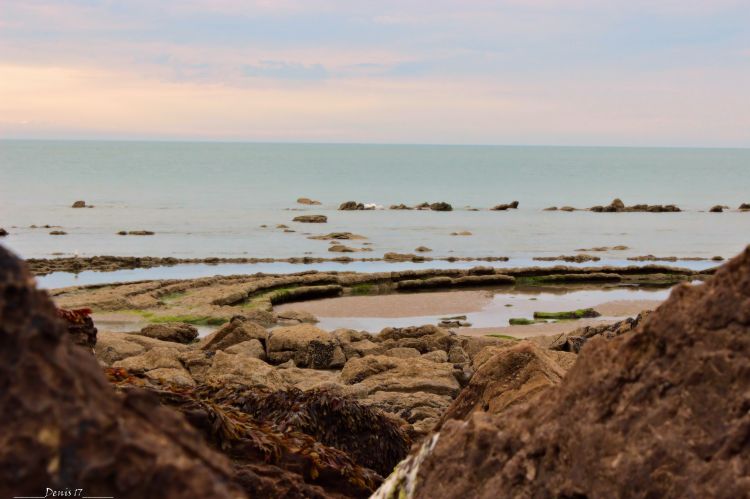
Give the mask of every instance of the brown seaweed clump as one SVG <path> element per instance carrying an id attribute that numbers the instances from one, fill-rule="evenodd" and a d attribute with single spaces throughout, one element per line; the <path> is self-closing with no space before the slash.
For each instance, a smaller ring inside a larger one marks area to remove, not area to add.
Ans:
<path id="1" fill-rule="evenodd" d="M 268 478 L 269 468 L 257 467 L 258 462 L 273 466 L 271 475 L 279 475 L 305 495 L 332 494 L 344 497 L 367 497 L 382 483 L 382 475 L 388 475 L 398 462 L 406 456 L 411 444 L 410 438 L 401 424 L 377 410 L 362 405 L 353 399 L 325 390 L 302 391 L 295 389 L 271 392 L 234 385 L 200 385 L 194 388 L 154 385 L 152 381 L 135 376 L 121 368 L 106 368 L 105 373 L 118 390 L 126 392 L 136 387 L 153 392 L 162 403 L 183 413 L 188 421 L 204 435 L 213 446 L 231 458 L 236 470 L 243 470 L 246 490 L 252 494 L 261 489 L 280 491 L 278 482 L 271 487 L 263 481 L 274 482 L 278 477 Z M 247 474 L 248 466 L 253 469 L 253 474 Z"/>
<path id="2" fill-rule="evenodd" d="M 234 393 L 221 389 L 215 396 L 231 403 L 260 422 L 271 424 L 282 432 L 295 431 L 304 433 L 325 444 L 345 452 L 358 464 L 376 471 L 386 477 L 407 454 L 411 445 L 411 440 L 407 432 L 398 422 L 379 411 L 361 404 L 353 399 L 325 390 L 314 390 L 304 391 L 294 389 L 265 393 L 257 391 L 246 391 L 233 398 Z"/>

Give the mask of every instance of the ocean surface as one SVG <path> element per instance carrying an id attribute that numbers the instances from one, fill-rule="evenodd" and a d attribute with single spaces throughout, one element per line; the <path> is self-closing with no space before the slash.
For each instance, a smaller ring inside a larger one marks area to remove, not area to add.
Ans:
<path id="1" fill-rule="evenodd" d="M 84 256 L 102 255 L 199 257 L 258 257 L 341 256 L 328 251 L 329 242 L 307 239 L 311 235 L 345 230 L 366 236 L 367 241 L 346 241 L 346 245 L 373 250 L 349 256 L 380 257 L 386 252 L 412 252 L 420 244 L 434 249 L 430 256 L 504 256 L 519 260 L 577 252 L 580 247 L 627 245 L 629 250 L 599 254 L 604 258 L 620 260 L 638 255 L 693 257 L 733 256 L 750 243 L 750 214 L 735 211 L 740 203 L 750 202 L 750 150 L 727 149 L 535 147 L 272 144 L 150 142 L 0 141 L 0 225 L 11 233 L 0 242 L 25 257 Z M 631 213 L 543 212 L 544 207 L 569 205 L 581 208 L 608 203 L 617 196 L 627 204 L 678 204 L 683 213 Z M 375 210 L 354 212 L 336 211 L 339 203 L 350 200 L 381 205 L 443 201 L 453 204 L 453 212 Z M 327 224 L 301 224 L 290 221 L 300 214 L 327 214 Z M 492 205 L 519 200 L 520 209 L 501 212 L 487 211 Z M 56 236 L 30 225 L 56 225 L 68 235 Z M 117 236 L 119 230 L 150 230 L 155 236 Z M 295 202 L 299 196 L 321 200 L 322 206 L 302 206 Z M 733 210 L 721 214 L 707 213 L 711 205 L 728 205 Z M 70 208 L 77 199 L 96 206 L 90 210 Z M 284 223 L 297 232 L 284 232 L 275 225 Z M 470 231 L 472 236 L 451 236 L 459 231 Z"/>

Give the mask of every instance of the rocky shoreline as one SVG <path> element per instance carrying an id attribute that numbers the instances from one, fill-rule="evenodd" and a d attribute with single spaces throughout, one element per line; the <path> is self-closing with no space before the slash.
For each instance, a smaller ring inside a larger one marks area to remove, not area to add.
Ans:
<path id="1" fill-rule="evenodd" d="M 443 257 L 431 257 L 423 254 L 401 253 L 387 253 L 382 257 L 356 257 L 342 256 L 330 258 L 318 257 L 263 258 L 243 257 L 220 258 L 216 257 L 196 258 L 114 256 L 39 258 L 30 258 L 25 261 L 34 275 L 42 276 L 55 272 L 78 273 L 85 271 L 108 272 L 119 270 L 164 267 L 186 264 L 207 264 L 212 265 L 233 264 L 286 263 L 305 265 L 328 262 L 344 263 L 361 262 L 404 262 L 421 263 L 434 261 L 457 262 L 508 262 L 511 258 L 502 256 L 466 257 L 455 256 Z M 627 258 L 632 261 L 722 261 L 724 257 L 716 256 L 711 258 L 697 257 L 678 257 L 674 256 L 660 257 L 647 255 Z M 557 261 L 581 263 L 591 261 L 600 261 L 600 256 L 579 255 L 562 255 L 554 257 L 533 257 L 538 261 Z M 366 248 L 352 248 L 333 242 L 328 251 L 344 253 L 370 251 Z M 428 248 L 420 246 L 414 250 L 421 253 L 432 251 Z M 358 239 L 362 237 L 353 235 L 344 239 Z M 330 236 L 321 236 L 317 239 L 327 238 Z M 599 250 L 595 248 L 589 251 Z"/>
<path id="2" fill-rule="evenodd" d="M 0 363 L 0 420 L 9 434 L 0 456 L 15 467 L 0 467 L 0 494 L 32 493 L 40 481 L 53 487 L 84 486 L 88 492 L 119 497 L 175 496 L 187 490 L 200 497 L 407 497 L 509 497 L 550 493 L 556 496 L 611 496 L 634 490 L 640 495 L 738 497 L 747 486 L 750 447 L 744 437 L 747 418 L 743 395 L 750 387 L 747 371 L 750 249 L 711 275 L 654 265 L 618 269 L 620 282 L 635 283 L 709 279 L 705 285 L 680 285 L 657 311 L 610 325 L 584 326 L 541 342 L 488 337 L 467 337 L 438 326 L 387 328 L 377 335 L 346 329 L 326 332 L 309 323 L 307 316 L 273 312 L 272 303 L 374 283 L 394 289 L 402 282 L 447 278 L 445 285 L 461 285 L 463 277 L 497 277 L 493 269 L 366 274 L 310 272 L 287 276 L 247 276 L 71 288 L 54 292 L 58 307 L 84 303 L 96 309 L 200 310 L 208 303 L 232 316 L 212 334 L 198 340 L 191 325 L 166 321 L 131 333 L 97 332 L 85 319 L 91 310 L 56 311 L 46 292 L 36 290 L 24 264 L 0 248 L 0 336 L 8 362 Z M 609 268 L 502 269 L 517 284 L 614 273 Z M 43 373 L 55 365 L 55 376 L 17 376 L 19 369 Z"/>

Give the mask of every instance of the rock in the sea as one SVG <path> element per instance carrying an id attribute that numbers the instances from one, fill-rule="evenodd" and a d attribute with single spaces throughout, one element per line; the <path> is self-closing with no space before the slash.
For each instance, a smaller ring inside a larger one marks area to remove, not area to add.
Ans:
<path id="1" fill-rule="evenodd" d="M 364 236 L 354 234 L 350 232 L 335 232 L 327 234 L 307 237 L 308 239 L 319 240 L 360 240 L 368 239 Z"/>
<path id="2" fill-rule="evenodd" d="M 750 210 L 750 203 L 743 203 L 737 208 L 742 211 L 746 211 Z"/>
<path id="3" fill-rule="evenodd" d="M 433 250 L 425 246 L 419 246 L 414 250 L 417 252 L 430 252 Z"/>
<path id="4" fill-rule="evenodd" d="M 172 323 L 154 324 L 143 327 L 138 334 L 164 341 L 168 341 L 185 344 L 190 343 L 198 337 L 198 330 L 193 326 L 189 324 L 180 322 Z"/>
<path id="5" fill-rule="evenodd" d="M 429 205 L 430 210 L 435 211 L 452 211 L 453 209 L 451 205 L 449 203 L 445 202 L 436 202 Z"/>
<path id="6" fill-rule="evenodd" d="M 590 208 L 590 211 L 597 212 L 681 212 L 680 208 L 674 205 L 653 205 L 641 204 L 629 206 L 626 206 L 623 201 L 616 197 L 608 206 L 595 206 Z"/>
<path id="7" fill-rule="evenodd" d="M 510 203 L 496 205 L 490 209 L 493 211 L 505 211 L 509 209 L 517 209 L 519 205 L 519 201 L 514 201 Z"/>
<path id="8" fill-rule="evenodd" d="M 305 223 L 327 223 L 327 217 L 323 215 L 301 215 L 303 216 L 298 216 L 293 219 L 294 222 Z"/>
<path id="9" fill-rule="evenodd" d="M 393 252 L 389 252 L 384 254 L 383 259 L 387 261 L 424 261 L 424 257 L 418 255 L 412 254 L 405 254 Z"/>
<path id="10" fill-rule="evenodd" d="M 9 235 L 8 231 L 6 229 L 2 228 L 0 228 L 0 237 L 4 237 Z"/>
<path id="11" fill-rule="evenodd" d="M 322 203 L 319 201 L 304 197 L 300 197 L 302 198 L 298 198 L 296 202 L 299 204 L 308 205 L 319 205 Z"/>
<path id="12" fill-rule="evenodd" d="M 401 204 L 393 205 L 390 206 L 389 209 L 394 210 L 413 210 L 414 208 L 409 206 L 402 203 Z"/>
<path id="13" fill-rule="evenodd" d="M 119 498 L 182 497 L 187 490 L 194 497 L 244 497 L 244 493 L 233 481 L 233 472 L 228 460 L 209 448 L 205 440 L 178 414 L 161 406 L 156 398 L 140 391 L 128 391 L 118 396 L 112 389 L 92 354 L 73 343 L 64 322 L 58 318 L 54 307 L 46 292 L 34 289 L 33 279 L 21 261 L 0 247 L 0 338 L 3 360 L 0 365 L 0 424 L 3 430 L 0 456 L 0 497 L 29 496 L 44 496 L 46 488 L 61 490 L 82 488 L 87 496 L 111 496 Z"/>
<path id="14" fill-rule="evenodd" d="M 146 236 L 155 235 L 155 232 L 151 231 L 143 230 L 137 230 L 135 231 L 120 231 L 116 234 L 119 235 L 129 235 L 142 236 Z"/>
<path id="15" fill-rule="evenodd" d="M 582 263 L 590 261 L 598 261 L 602 258 L 595 256 L 584 254 L 578 254 L 576 255 L 564 255 L 549 257 L 533 257 L 533 260 L 538 261 L 563 261 L 571 263 Z"/>
<path id="16" fill-rule="evenodd" d="M 63 235 L 67 235 L 67 232 L 58 230 L 57 230 L 49 232 L 49 235 L 53 235 L 58 236 Z"/>
<path id="17" fill-rule="evenodd" d="M 72 204 L 72 208 L 84 208 L 87 206 L 84 200 L 77 200 Z"/>
<path id="18" fill-rule="evenodd" d="M 355 201 L 348 201 L 343 203 L 339 206 L 338 210 L 347 211 L 366 210 L 364 203 L 359 203 Z"/>
<path id="19" fill-rule="evenodd" d="M 465 421 L 446 421 L 438 435 L 430 441 L 411 479 L 385 485 L 374 497 L 389 493 L 402 497 L 474 497 L 481 498 L 514 497 L 746 497 L 750 486 L 750 453 L 748 401 L 750 385 L 750 248 L 720 268 L 710 280 L 700 285 L 679 284 L 669 298 L 634 331 L 608 341 L 597 337 L 588 342 L 560 384 L 543 392 L 530 403 L 506 410 L 499 418 L 478 411 Z"/>
<path id="20" fill-rule="evenodd" d="M 724 209 L 725 208 L 721 205 L 714 205 L 716 206 L 711 207 L 709 211 L 709 212 L 714 213 L 722 213 Z"/>

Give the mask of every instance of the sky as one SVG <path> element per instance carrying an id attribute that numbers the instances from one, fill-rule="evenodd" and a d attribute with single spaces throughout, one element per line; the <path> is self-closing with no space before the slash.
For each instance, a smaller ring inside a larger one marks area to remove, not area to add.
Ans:
<path id="1" fill-rule="evenodd" d="M 375 1 L 279 0 L 0 0 L 0 138 L 211 140 L 271 142 L 313 142 L 750 147 L 750 0 L 379 0 Z"/>

